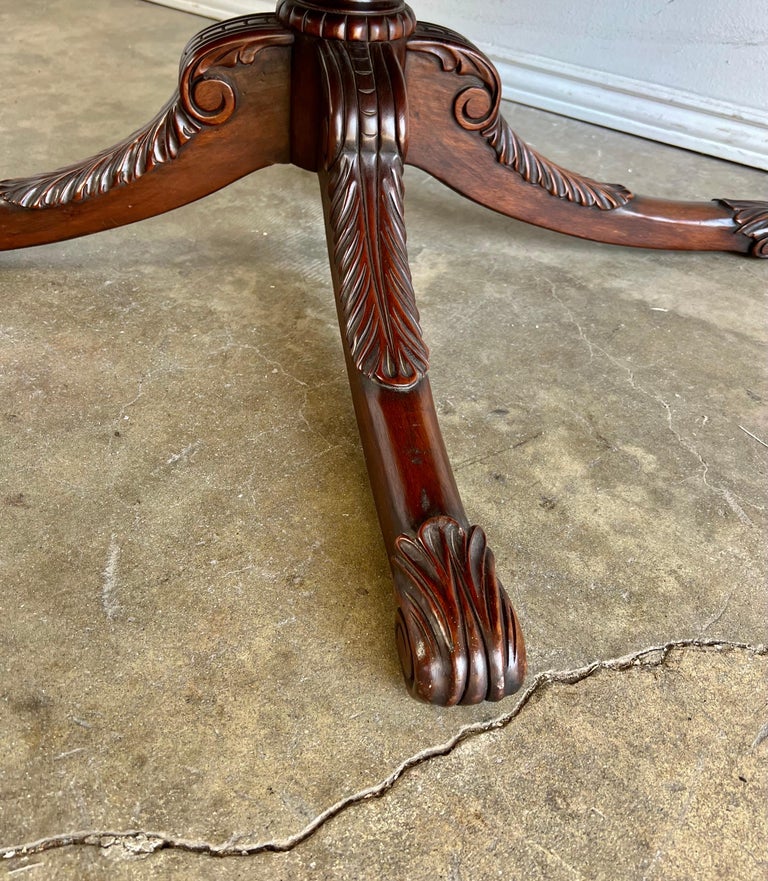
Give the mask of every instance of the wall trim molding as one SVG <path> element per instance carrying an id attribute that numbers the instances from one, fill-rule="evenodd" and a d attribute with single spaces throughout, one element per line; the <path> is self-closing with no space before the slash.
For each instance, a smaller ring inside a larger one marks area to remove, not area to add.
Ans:
<path id="1" fill-rule="evenodd" d="M 267 0 L 146 0 L 148 2 L 176 9 L 216 20 L 220 20 L 250 13 L 267 13 L 275 11 L 276 2 Z"/>
<path id="2" fill-rule="evenodd" d="M 620 131 L 768 171 L 768 113 L 750 107 L 734 105 L 685 91 L 531 55 L 506 51 L 502 55 L 497 47 L 481 46 L 498 68 L 503 83 L 505 99 Z"/>
<path id="3" fill-rule="evenodd" d="M 479 43 L 479 48 L 487 54 L 498 68 L 502 80 L 504 99 L 630 134 L 768 171 L 768 113 L 751 107 L 735 105 L 689 92 L 525 53 L 518 53 Z M 155 3 L 218 20 L 251 12 L 274 12 L 275 0 L 148 0 Z"/>

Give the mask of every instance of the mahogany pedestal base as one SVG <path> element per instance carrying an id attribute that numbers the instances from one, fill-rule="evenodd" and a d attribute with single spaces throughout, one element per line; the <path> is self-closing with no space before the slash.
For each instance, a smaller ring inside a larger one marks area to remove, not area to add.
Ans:
<path id="1" fill-rule="evenodd" d="M 337 306 L 350 382 L 373 492 L 391 564 L 398 605 L 396 639 L 406 680 L 413 695 L 440 705 L 500 699 L 520 687 L 525 671 L 525 652 L 519 622 L 494 572 L 494 560 L 481 528 L 467 520 L 442 442 L 428 380 L 428 350 L 422 336 L 407 258 L 403 202 L 403 167 L 406 162 L 422 168 L 468 198 L 504 214 L 557 231 L 604 242 L 651 248 L 730 251 L 768 257 L 768 203 L 754 201 L 676 202 L 637 197 L 621 186 L 596 182 L 553 165 L 522 142 L 500 116 L 501 83 L 492 65 L 475 47 L 447 29 L 417 23 L 410 9 L 398 0 L 280 0 L 276 15 L 250 15 L 206 28 L 189 43 L 182 56 L 178 91 L 147 126 L 112 148 L 71 167 L 34 177 L 0 182 L 0 249 L 19 248 L 66 239 L 134 222 L 196 200 L 253 171 L 275 163 L 291 163 L 319 173 Z"/>

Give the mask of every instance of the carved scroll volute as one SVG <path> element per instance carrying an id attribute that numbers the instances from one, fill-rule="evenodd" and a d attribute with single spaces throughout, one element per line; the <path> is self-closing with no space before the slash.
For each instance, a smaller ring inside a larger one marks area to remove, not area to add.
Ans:
<path id="1" fill-rule="evenodd" d="M 453 111 L 456 122 L 465 131 L 478 133 L 494 151 L 500 164 L 511 171 L 517 173 L 529 184 L 542 188 L 554 196 L 584 207 L 608 211 L 621 207 L 631 201 L 632 195 L 623 185 L 598 182 L 560 167 L 539 154 L 521 139 L 507 124 L 500 113 L 501 99 L 501 84 L 498 72 L 488 59 L 474 46 L 459 35 L 443 27 L 420 23 L 408 42 L 408 51 L 431 55 L 439 61 L 443 71 L 469 78 L 470 83 L 460 88 L 455 98 Z"/>
<path id="2" fill-rule="evenodd" d="M 323 147 L 321 171 L 327 206 L 331 259 L 333 266 L 340 320 L 352 363 L 364 376 L 390 388 L 409 389 L 428 372 L 428 351 L 422 336 L 407 256 L 403 196 L 403 156 L 406 150 L 407 100 L 399 47 L 389 42 L 352 42 L 330 41 L 318 45 L 327 109 L 327 139 Z"/>
<path id="3" fill-rule="evenodd" d="M 525 650 L 520 626 L 505 591 L 496 577 L 494 558 L 482 529 L 476 526 L 465 529 L 451 517 L 442 516 L 429 519 L 414 538 L 404 535 L 396 540 L 392 564 L 399 605 L 396 624 L 396 641 L 406 682 L 413 696 L 430 703 L 441 705 L 470 704 L 501 699 L 519 689 L 525 674 Z"/>
<path id="4" fill-rule="evenodd" d="M 149 124 L 135 132 L 121 143 L 76 164 L 32 177 L 0 182 L 0 199 L 23 208 L 44 209 L 82 202 L 121 186 L 132 183 L 159 166 L 173 161 L 188 142 L 205 129 L 224 124 L 236 110 L 237 96 L 225 70 L 250 65 L 264 48 L 292 45 L 294 34 L 285 29 L 270 15 L 245 16 L 206 28 L 192 39 L 182 54 L 177 92 Z"/>

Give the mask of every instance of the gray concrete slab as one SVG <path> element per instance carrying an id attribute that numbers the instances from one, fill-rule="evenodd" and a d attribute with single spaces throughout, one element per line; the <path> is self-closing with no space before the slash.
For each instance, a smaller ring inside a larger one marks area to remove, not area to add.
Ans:
<path id="1" fill-rule="evenodd" d="M 45 878 L 283 877 L 764 878 L 764 700 L 765 562 L 766 479 L 765 264 L 730 255 L 653 253 L 586 243 L 519 224 L 471 205 L 419 172 L 407 172 L 409 245 L 440 418 L 468 512 L 486 530 L 528 638 L 534 696 L 517 714 L 517 697 L 499 705 L 445 710 L 415 704 L 402 688 L 393 640 L 391 587 L 349 401 L 333 307 L 317 184 L 310 174 L 282 166 L 260 172 L 202 202 L 145 223 L 76 241 L 0 255 L 0 584 L 0 847 L 48 840 L 41 852 L 2 860 L 6 874 Z M 205 21 L 133 0 L 78 0 L 78 4 L 32 1 L 0 12 L 6 42 L 0 65 L 8 109 L 0 147 L 0 177 L 53 168 L 106 146 L 148 120 L 173 90 L 180 49 Z M 509 105 L 505 113 L 519 133 L 558 162 L 651 195 L 766 198 L 765 174 Z M 294 839 L 328 809 L 384 783 L 381 800 L 347 808 L 286 854 L 219 859 L 157 846 L 174 841 L 245 847 Z M 433 754 L 475 724 L 480 730 L 445 759 Z M 83 832 L 85 844 L 53 849 L 57 836 Z M 392 788 L 385 782 L 416 756 L 420 764 Z M 646 648 L 678 643 L 663 665 Z M 546 685 L 541 672 L 552 669 L 573 685 Z M 597 659 L 609 668 L 583 680 L 580 670 Z M 634 653 L 641 666 L 611 663 Z M 695 647 L 709 639 L 729 651 Z M 494 719 L 515 715 L 498 733 Z"/>

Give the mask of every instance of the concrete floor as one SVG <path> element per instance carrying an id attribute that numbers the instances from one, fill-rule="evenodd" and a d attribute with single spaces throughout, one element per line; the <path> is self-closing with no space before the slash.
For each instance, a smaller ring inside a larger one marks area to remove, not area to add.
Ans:
<path id="1" fill-rule="evenodd" d="M 591 244 L 528 227 L 470 205 L 421 173 L 407 172 L 409 247 L 443 429 L 470 517 L 484 526 L 527 636 L 531 669 L 527 691 L 500 704 L 445 710 L 414 703 L 402 687 L 392 632 L 394 601 L 347 390 L 334 313 L 317 185 L 311 174 L 276 166 L 173 214 L 94 237 L 0 256 L 0 648 L 0 874 L 24 879 L 515 879 L 639 881 L 766 878 L 766 575 L 766 263 L 724 254 L 656 253 Z M 148 120 L 173 90 L 180 48 L 205 21 L 133 0 L 77 0 L 31 0 L 0 9 L 4 106 L 0 177 L 36 172 L 89 155 Z M 644 193 L 689 198 L 767 198 L 763 173 L 509 105 L 504 112 L 518 132 L 557 162 Z"/>

